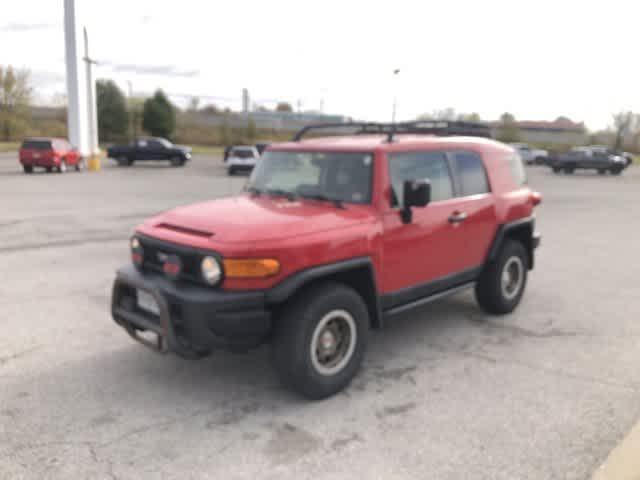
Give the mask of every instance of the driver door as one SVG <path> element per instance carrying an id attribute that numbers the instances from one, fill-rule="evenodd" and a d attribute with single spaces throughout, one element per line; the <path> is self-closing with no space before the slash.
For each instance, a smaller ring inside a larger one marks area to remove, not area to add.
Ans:
<path id="1" fill-rule="evenodd" d="M 383 308 L 389 308 L 416 300 L 444 289 L 457 280 L 457 274 L 464 270 L 464 252 L 465 244 L 460 222 L 456 221 L 456 215 L 462 212 L 461 200 L 456 197 L 450 160 L 445 152 L 436 151 L 389 153 L 388 158 L 388 167 L 391 184 L 391 204 L 383 216 L 383 271 L 381 288 L 384 294 Z M 428 179 L 431 184 L 431 202 L 425 207 L 412 209 L 413 217 L 410 223 L 403 223 L 400 213 L 402 206 L 402 192 L 404 180 Z"/>

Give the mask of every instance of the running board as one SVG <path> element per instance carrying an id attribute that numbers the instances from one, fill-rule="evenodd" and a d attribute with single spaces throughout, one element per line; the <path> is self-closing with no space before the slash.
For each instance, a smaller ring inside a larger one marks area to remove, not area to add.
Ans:
<path id="1" fill-rule="evenodd" d="M 415 308 L 428 304 L 432 302 L 466 290 L 473 287 L 477 282 L 473 281 L 452 288 L 402 305 L 390 309 L 383 312 L 383 315 L 385 319 Z"/>

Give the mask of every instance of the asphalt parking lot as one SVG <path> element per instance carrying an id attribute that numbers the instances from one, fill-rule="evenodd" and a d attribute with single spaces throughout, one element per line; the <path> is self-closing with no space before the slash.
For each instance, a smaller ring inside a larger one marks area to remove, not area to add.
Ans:
<path id="1" fill-rule="evenodd" d="M 196 362 L 155 354 L 132 341 L 109 317 L 110 288 L 115 268 L 128 261 L 127 239 L 137 223 L 152 214 L 180 204 L 238 192 L 245 179 L 225 177 L 219 158 L 198 156 L 183 170 L 159 164 L 119 168 L 107 163 L 101 173 L 22 174 L 13 154 L 0 154 L 0 379 L 0 478 L 93 478 L 430 479 L 586 479 L 640 416 L 640 268 L 638 242 L 640 235 L 640 168 L 631 168 L 618 177 L 591 174 L 555 175 L 543 167 L 529 167 L 530 183 L 545 195 L 537 214 L 543 241 L 522 303 L 512 316 L 487 317 L 476 306 L 471 293 L 464 293 L 406 316 L 374 335 L 363 370 L 346 392 L 322 402 L 310 403 L 281 388 L 270 366 L 268 347 L 245 355 L 220 353 Z"/>

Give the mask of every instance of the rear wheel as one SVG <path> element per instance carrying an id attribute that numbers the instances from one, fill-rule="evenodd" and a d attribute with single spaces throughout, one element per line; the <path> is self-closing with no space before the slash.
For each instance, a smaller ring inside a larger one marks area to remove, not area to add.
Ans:
<path id="1" fill-rule="evenodd" d="M 561 172 L 561 168 L 559 167 L 552 167 L 552 171 L 557 174 Z"/>
<path id="2" fill-rule="evenodd" d="M 133 160 L 131 160 L 126 156 L 122 155 L 117 157 L 116 160 L 119 166 L 130 166 L 133 164 Z"/>
<path id="3" fill-rule="evenodd" d="M 348 385 L 359 369 L 366 349 L 369 329 L 369 317 L 367 308 L 361 297 L 351 288 L 339 283 L 326 283 L 310 288 L 295 298 L 291 304 L 286 306 L 282 314 L 275 324 L 273 344 L 273 352 L 275 367 L 283 383 L 308 398 L 313 399 L 323 399 L 340 391 Z"/>
<path id="4" fill-rule="evenodd" d="M 233 176 L 235 173 L 235 169 L 233 167 L 229 167 L 227 170 L 227 172 L 229 176 Z"/>
<path id="5" fill-rule="evenodd" d="M 598 174 L 603 175 L 605 175 L 607 171 L 605 170 L 607 169 L 598 169 Z"/>
<path id="6" fill-rule="evenodd" d="M 46 167 L 46 169 L 45 169 L 47 173 L 51 173 L 53 169 L 51 168 L 53 167 Z"/>
<path id="7" fill-rule="evenodd" d="M 522 243 L 514 240 L 506 240 L 497 258 L 486 266 L 477 283 L 475 289 L 476 300 L 483 309 L 489 313 L 498 314 L 504 314 L 512 312 L 520 301 L 526 285 L 528 266 L 528 255 Z"/>
<path id="8" fill-rule="evenodd" d="M 29 165 L 23 165 L 23 169 L 24 173 L 29 174 L 33 173 L 33 166 Z"/>
<path id="9" fill-rule="evenodd" d="M 573 174 L 575 169 L 573 166 L 566 166 L 568 167 L 564 167 L 564 172 L 568 174 Z"/>

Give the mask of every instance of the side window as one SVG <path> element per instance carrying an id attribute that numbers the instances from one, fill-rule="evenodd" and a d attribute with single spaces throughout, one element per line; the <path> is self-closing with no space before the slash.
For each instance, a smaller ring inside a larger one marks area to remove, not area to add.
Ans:
<path id="1" fill-rule="evenodd" d="M 389 169 L 392 191 L 391 205 L 402 207 L 403 185 L 406 180 L 428 179 L 431 184 L 431 201 L 439 201 L 453 198 L 453 186 L 445 152 L 405 152 L 389 154 Z"/>
<path id="2" fill-rule="evenodd" d="M 508 156 L 509 169 L 510 169 L 513 179 L 516 185 L 519 186 L 525 185 L 527 182 L 526 172 L 521 158 L 517 153 L 515 153 Z"/>
<path id="3" fill-rule="evenodd" d="M 471 152 L 456 152 L 454 155 L 456 169 L 460 179 L 461 187 L 460 196 L 467 196 L 488 193 L 490 190 L 486 173 L 482 159 L 478 154 Z"/>

